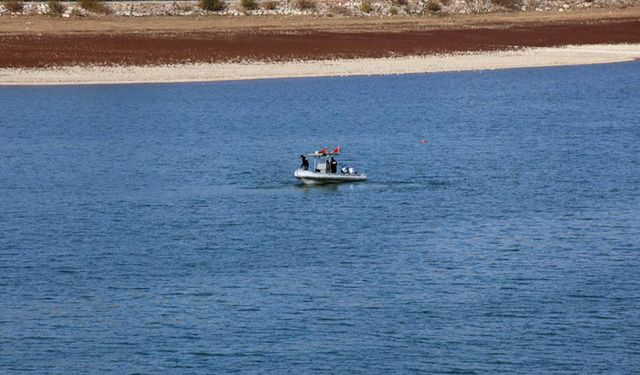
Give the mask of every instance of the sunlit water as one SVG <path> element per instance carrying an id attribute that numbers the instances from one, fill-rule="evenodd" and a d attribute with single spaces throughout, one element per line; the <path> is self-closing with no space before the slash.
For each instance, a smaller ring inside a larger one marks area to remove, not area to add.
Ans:
<path id="1" fill-rule="evenodd" d="M 27 371 L 63 374 L 111 371 L 117 373 L 439 373 L 634 373 L 640 365 L 640 62 L 611 65 L 423 75 L 279 80 L 202 84 L 0 88 L 0 374 Z M 299 154 L 326 146 L 344 148 L 340 160 L 369 173 L 369 183 L 305 189 L 292 178 Z"/>

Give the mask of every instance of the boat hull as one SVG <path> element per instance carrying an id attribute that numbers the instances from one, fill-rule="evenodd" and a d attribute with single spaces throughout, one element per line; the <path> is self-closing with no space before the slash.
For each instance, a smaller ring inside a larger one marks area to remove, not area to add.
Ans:
<path id="1" fill-rule="evenodd" d="M 353 175 L 337 173 L 321 173 L 309 171 L 299 169 L 294 172 L 295 177 L 301 180 L 304 184 L 313 185 L 320 185 L 331 184 L 366 181 L 368 177 L 364 174 L 359 174 Z"/>

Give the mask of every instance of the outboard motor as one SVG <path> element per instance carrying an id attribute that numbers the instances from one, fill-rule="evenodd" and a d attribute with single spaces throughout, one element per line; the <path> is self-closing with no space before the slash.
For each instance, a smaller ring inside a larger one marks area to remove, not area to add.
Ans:
<path id="1" fill-rule="evenodd" d="M 356 175 L 357 174 L 357 170 L 355 168 L 349 167 L 348 169 L 348 173 L 352 175 Z"/>

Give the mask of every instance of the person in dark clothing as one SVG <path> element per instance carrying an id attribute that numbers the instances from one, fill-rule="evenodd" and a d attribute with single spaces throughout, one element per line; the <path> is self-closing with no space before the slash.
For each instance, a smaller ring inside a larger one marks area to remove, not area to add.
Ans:
<path id="1" fill-rule="evenodd" d="M 332 156 L 331 161 L 331 173 L 337 173 L 337 162 Z"/>
<path id="2" fill-rule="evenodd" d="M 304 170 L 308 170 L 309 166 L 309 163 L 307 159 L 304 155 L 300 155 L 300 157 L 302 161 L 301 168 Z"/>

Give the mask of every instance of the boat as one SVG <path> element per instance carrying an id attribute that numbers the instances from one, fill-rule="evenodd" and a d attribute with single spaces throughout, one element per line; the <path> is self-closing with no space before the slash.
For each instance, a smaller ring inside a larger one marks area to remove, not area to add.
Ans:
<path id="1" fill-rule="evenodd" d="M 294 176 L 300 180 L 305 184 L 310 185 L 318 185 L 367 181 L 367 175 L 359 172 L 354 168 L 344 166 L 338 170 L 338 163 L 335 157 L 340 154 L 340 147 L 336 147 L 332 152 L 328 151 L 328 146 L 322 149 L 306 155 L 300 155 L 303 164 L 294 172 Z M 313 165 L 310 169 L 307 157 L 313 160 Z"/>

